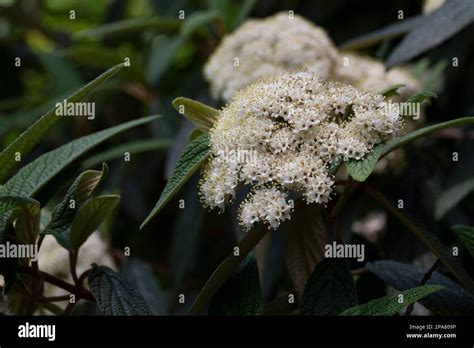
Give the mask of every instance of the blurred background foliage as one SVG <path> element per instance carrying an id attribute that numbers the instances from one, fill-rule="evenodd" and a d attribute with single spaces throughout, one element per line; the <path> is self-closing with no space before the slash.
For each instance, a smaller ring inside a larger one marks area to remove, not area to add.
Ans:
<path id="1" fill-rule="evenodd" d="M 179 293 L 197 293 L 206 279 L 243 233 L 235 223 L 235 210 L 229 209 L 224 214 L 208 213 L 200 206 L 196 188 L 198 177 L 193 178 L 170 204 L 143 230 L 137 229 L 156 201 L 187 140 L 192 127 L 171 107 L 171 100 L 179 96 L 185 96 L 216 107 L 222 106 L 211 98 L 202 74 L 203 65 L 223 36 L 249 17 L 265 17 L 283 10 L 294 10 L 325 29 L 337 45 L 396 22 L 399 9 L 406 18 L 422 14 L 423 1 L 401 0 L 383 1 L 315 0 L 246 0 L 242 1 L 220 0 L 0 0 L 0 133 L 2 149 L 42 114 L 84 84 L 108 68 L 129 58 L 131 65 L 94 93 L 92 99 L 96 104 L 96 119 L 71 118 L 55 127 L 26 160 L 75 138 L 143 115 L 158 114 L 163 116 L 147 128 L 134 129 L 104 144 L 77 166 L 98 166 L 105 159 L 110 167 L 105 191 L 121 193 L 122 201 L 115 218 L 105 229 L 111 240 L 111 251 L 119 264 L 123 262 L 122 251 L 127 245 L 136 261 L 126 263 L 123 271 L 138 283 L 158 281 L 164 302 L 155 304 L 161 313 L 182 313 L 186 309 L 165 302 Z M 442 192 L 474 176 L 473 128 L 449 130 L 418 142 L 406 152 L 404 168 L 371 177 L 368 181 L 392 200 L 403 199 L 405 212 L 425 227 L 436 233 L 448 244 L 455 242 L 448 228 L 454 224 L 473 225 L 474 205 L 472 190 L 465 193 L 462 200 L 439 220 L 435 219 L 434 204 Z M 471 24 L 446 41 L 412 60 L 419 69 L 444 62 L 437 85 L 439 97 L 426 111 L 426 123 L 432 123 L 474 114 L 474 29 Z M 398 222 L 386 214 L 363 193 L 353 196 L 343 213 L 344 239 L 367 244 L 368 261 L 386 258 L 409 262 L 420 259 L 426 251 Z M 265 300 L 273 300 L 279 294 L 292 288 L 284 267 L 283 228 L 273 233 L 262 277 Z M 384 284 L 372 275 L 358 281 L 363 302 L 383 295 Z M 363 52 L 384 61 L 402 38 L 393 37 L 365 47 Z M 364 222 L 377 224 L 375 242 L 370 242 Z M 131 162 L 125 162 L 122 157 L 124 150 L 132 153 Z M 453 151 L 459 152 L 459 163 L 451 160 Z M 177 209 L 180 198 L 185 200 L 186 209 Z M 15 57 L 21 57 L 21 67 L 15 67 Z M 452 67 L 452 57 L 457 57 L 460 65 Z M 360 219 L 358 224 L 354 234 L 354 221 Z"/>

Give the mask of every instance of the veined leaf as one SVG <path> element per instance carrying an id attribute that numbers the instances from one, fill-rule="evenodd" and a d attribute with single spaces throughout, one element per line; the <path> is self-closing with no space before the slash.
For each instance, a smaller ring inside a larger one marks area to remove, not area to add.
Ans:
<path id="1" fill-rule="evenodd" d="M 470 226 L 460 225 L 456 225 L 451 228 L 458 236 L 463 242 L 470 253 L 474 258 L 474 227 Z"/>
<path id="2" fill-rule="evenodd" d="M 107 175 L 108 169 L 107 165 L 104 163 L 101 171 L 91 170 L 85 171 L 79 175 L 70 187 L 61 203 L 54 208 L 51 219 L 47 226 L 42 233 L 45 234 L 53 234 L 57 240 L 63 247 L 68 248 L 69 230 L 80 204 L 88 198 L 99 183 Z"/>
<path id="3" fill-rule="evenodd" d="M 439 196 L 434 203 L 434 215 L 436 220 L 439 220 L 473 191 L 474 191 L 474 177 L 467 180 L 457 184 L 442 192 Z"/>
<path id="4" fill-rule="evenodd" d="M 200 130 L 204 132 L 208 132 L 212 127 L 219 115 L 219 110 L 213 108 L 196 101 L 184 97 L 180 97 L 173 100 L 172 104 L 177 111 L 182 114 L 195 126 Z"/>
<path id="5" fill-rule="evenodd" d="M 387 296 L 350 308 L 341 313 L 340 315 L 347 316 L 377 316 L 375 315 L 390 316 L 396 314 L 405 307 L 420 300 L 421 299 L 435 292 L 443 289 L 443 287 L 438 285 L 424 285 L 404 291 L 398 294 Z"/>
<path id="6" fill-rule="evenodd" d="M 56 115 L 56 108 L 54 107 L 33 124 L 0 153 L 0 183 L 4 182 L 5 180 L 18 163 L 15 159 L 15 154 L 19 153 L 23 159 L 29 152 L 39 141 L 44 135 L 50 127 L 60 120 L 60 116 Z M 77 102 L 83 99 L 93 91 L 97 87 L 115 74 L 123 68 L 124 64 L 120 64 L 113 67 L 89 83 L 69 97 L 67 99 L 68 102 Z"/>
<path id="7" fill-rule="evenodd" d="M 106 266 L 98 266 L 93 263 L 92 270 L 88 276 L 89 287 L 100 309 L 105 315 L 120 316 L 145 315 L 153 315 L 146 301 L 134 285 L 124 279 L 118 274 Z"/>
<path id="8" fill-rule="evenodd" d="M 357 181 L 365 181 L 374 169 L 379 159 L 396 149 L 401 147 L 422 137 L 426 136 L 434 132 L 447 128 L 474 123 L 474 117 L 466 117 L 440 123 L 422 128 L 409 133 L 401 137 L 392 140 L 384 145 L 379 144 L 373 148 L 371 152 L 367 154 L 364 158 L 357 160 L 352 159 L 346 162 L 345 163 L 347 169 L 352 178 Z"/>
<path id="9" fill-rule="evenodd" d="M 336 315 L 349 308 L 357 305 L 357 295 L 356 290 L 347 260 L 338 258 L 328 258 L 323 260 L 318 264 L 308 280 L 305 287 L 300 312 L 301 315 Z"/>
<path id="10" fill-rule="evenodd" d="M 169 292 L 164 290 L 158 281 L 151 266 L 138 258 L 128 257 L 126 261 L 121 267 L 120 274 L 123 278 L 134 284 L 147 303 L 154 315 L 164 315 L 168 314 L 168 308 Z"/>
<path id="11" fill-rule="evenodd" d="M 13 221 L 23 209 L 27 210 L 34 216 L 38 214 L 40 210 L 40 203 L 32 198 L 21 196 L 0 196 L 0 231 L 2 236 L 9 222 Z M 1 239 L 0 242 L 4 242 Z"/>
<path id="12" fill-rule="evenodd" d="M 444 289 L 429 295 L 420 301 L 423 305 L 436 314 L 445 315 L 468 315 L 474 313 L 474 297 L 460 285 L 438 272 L 433 272 L 425 284 L 432 285 L 442 285 Z M 366 264 L 367 269 L 389 285 L 400 291 L 408 290 L 419 285 L 425 274 L 425 273 L 415 266 L 390 260 L 383 260 Z"/>
<path id="13" fill-rule="evenodd" d="M 346 168 L 351 177 L 355 180 L 361 182 L 365 181 L 373 171 L 384 150 L 384 144 L 378 144 L 363 158 L 359 160 L 350 160 L 345 163 Z"/>
<path id="14" fill-rule="evenodd" d="M 157 116 L 151 116 L 135 120 L 86 136 L 80 138 L 66 144 L 39 157 L 35 160 L 22 168 L 5 185 L 0 188 L 0 196 L 24 196 L 33 197 L 41 189 L 53 178 L 66 167 L 85 152 L 114 135 L 126 130 L 154 120 Z M 0 214 L 0 220 L 11 221 L 9 214 Z M 4 229 L 0 229 L 0 242 L 4 240 Z"/>
<path id="15" fill-rule="evenodd" d="M 178 161 L 176 166 L 161 195 L 155 206 L 140 227 L 143 228 L 171 199 L 180 189 L 184 184 L 199 168 L 208 156 L 209 144 L 209 134 L 203 134 L 198 137 L 188 144 L 186 148 Z"/>
<path id="16" fill-rule="evenodd" d="M 262 313 L 263 307 L 263 303 L 259 279 L 259 275 L 257 262 L 252 252 L 242 263 L 239 270 L 230 277 L 227 281 L 214 296 L 211 302 L 209 310 L 209 315 L 258 315 Z"/>
<path id="17" fill-rule="evenodd" d="M 70 230 L 69 246 L 71 250 L 77 251 L 80 247 L 89 237 L 93 232 L 97 230 L 102 223 L 106 220 L 120 201 L 120 196 L 116 195 L 105 195 L 89 199 L 78 211 L 72 223 Z"/>

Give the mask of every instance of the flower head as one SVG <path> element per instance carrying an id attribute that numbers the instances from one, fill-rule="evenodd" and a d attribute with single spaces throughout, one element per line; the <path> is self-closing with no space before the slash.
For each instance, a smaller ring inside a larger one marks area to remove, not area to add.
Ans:
<path id="1" fill-rule="evenodd" d="M 337 159 L 361 159 L 375 145 L 397 135 L 401 127 L 401 119 L 397 109 L 388 108 L 382 96 L 339 83 L 322 81 L 310 72 L 285 74 L 258 82 L 239 92 L 228 106 L 224 108 L 210 132 L 211 137 L 210 158 L 204 168 L 200 188 L 201 199 L 206 207 L 224 209 L 225 204 L 233 200 L 239 183 L 246 184 L 252 187 L 252 191 L 240 207 L 239 221 L 248 230 L 256 221 L 261 221 L 276 229 L 282 220 L 288 220 L 293 206 L 288 199 L 289 192 L 293 191 L 303 196 L 307 203 L 326 204 L 330 198 L 334 182 L 328 168 Z M 226 154 L 230 153 L 255 153 L 254 161 L 236 161 Z"/>
<path id="2" fill-rule="evenodd" d="M 213 95 L 227 101 L 239 90 L 262 78 L 267 78 L 288 71 L 297 71 L 303 68 L 316 74 L 320 77 L 326 79 L 332 74 L 337 54 L 335 47 L 325 31 L 300 16 L 296 15 L 290 17 L 288 13 L 282 12 L 264 19 L 252 19 L 247 21 L 233 33 L 224 38 L 205 66 L 204 72 L 206 79 L 210 82 Z"/>

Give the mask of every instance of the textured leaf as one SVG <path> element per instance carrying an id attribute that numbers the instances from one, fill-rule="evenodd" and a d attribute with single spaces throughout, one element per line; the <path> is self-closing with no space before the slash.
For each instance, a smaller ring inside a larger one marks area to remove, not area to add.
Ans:
<path id="1" fill-rule="evenodd" d="M 348 172 L 353 179 L 357 181 L 362 182 L 367 179 L 374 169 L 383 152 L 384 144 L 378 144 L 363 158 L 359 160 L 352 159 L 344 163 Z"/>
<path id="2" fill-rule="evenodd" d="M 426 284 L 431 285 L 442 285 L 444 289 L 429 295 L 419 302 L 436 314 L 449 315 L 465 315 L 474 313 L 474 296 L 472 295 L 458 284 L 438 272 L 433 272 Z M 394 288 L 400 291 L 410 289 L 419 285 L 424 276 L 424 272 L 412 265 L 402 263 L 388 260 L 384 260 L 366 264 L 366 267 L 379 278 Z"/>
<path id="3" fill-rule="evenodd" d="M 209 310 L 209 314 L 214 315 L 258 315 L 262 313 L 263 307 L 263 303 L 259 279 L 259 275 L 257 263 L 253 253 L 250 253 L 242 263 L 238 271 L 232 275 L 214 296 L 211 302 Z"/>
<path id="4" fill-rule="evenodd" d="M 470 226 L 460 225 L 456 225 L 451 228 L 454 232 L 455 232 L 465 245 L 468 250 L 473 257 L 474 257 L 474 227 Z M 473 312 L 474 314 L 474 309 Z"/>
<path id="5" fill-rule="evenodd" d="M 18 196 L 0 196 L 0 236 L 3 238 L 5 232 L 9 224 L 20 214 L 23 209 L 27 209 L 33 215 L 37 215 L 40 210 L 40 203 L 37 201 L 28 197 Z M 3 242 L 3 239 L 0 239 L 0 242 Z"/>
<path id="6" fill-rule="evenodd" d="M 324 245 L 326 242 L 326 230 L 323 219 L 321 208 L 315 205 L 308 205 L 304 204 L 296 208 L 291 219 L 284 225 L 287 238 L 286 245 L 285 260 L 289 275 L 292 281 L 295 291 L 300 299 L 303 294 L 306 282 L 318 263 L 323 259 L 324 251 Z"/>
<path id="7" fill-rule="evenodd" d="M 8 181 L 4 186 L 0 188 L 0 195 L 16 195 L 33 196 L 50 180 L 63 169 L 85 152 L 102 142 L 115 135 L 126 130 L 151 121 L 157 117 L 151 116 L 127 122 L 117 126 L 85 136 L 70 142 L 37 158 L 37 159 L 20 169 L 17 174 Z"/>
<path id="8" fill-rule="evenodd" d="M 187 146 L 180 158 L 157 203 L 143 223 L 140 228 L 142 228 L 163 208 L 180 189 L 184 184 L 199 168 L 208 156 L 209 144 L 209 137 L 207 134 L 203 134 L 192 141 Z"/>
<path id="9" fill-rule="evenodd" d="M 107 175 L 108 169 L 105 163 L 103 165 L 102 171 L 91 170 L 85 171 L 78 176 L 68 190 L 63 200 L 53 209 L 51 220 L 43 231 L 42 234 L 52 234 L 62 246 L 67 248 L 69 236 L 69 229 L 73 221 L 80 204 L 84 201 L 89 198 L 93 191 L 99 183 Z M 75 204 L 71 207 L 71 200 Z"/>
<path id="10" fill-rule="evenodd" d="M 181 113 L 196 127 L 200 130 L 204 132 L 208 132 L 212 127 L 219 115 L 219 110 L 213 108 L 201 103 L 187 98 L 180 97 L 173 100 L 172 104 L 177 111 Z"/>
<path id="11" fill-rule="evenodd" d="M 451 0 L 445 2 L 442 6 L 424 17 L 423 20 L 419 21 L 392 52 L 389 57 L 387 63 L 388 66 L 399 64 L 410 59 L 443 42 L 474 21 L 474 3 L 470 0 Z"/>
<path id="12" fill-rule="evenodd" d="M 15 155 L 17 152 L 21 154 L 21 158 L 24 158 L 29 152 L 40 140 L 44 136 L 48 129 L 61 119 L 61 117 L 56 115 L 56 108 L 54 107 L 45 114 L 18 137 L 0 153 L 0 183 L 4 182 L 13 169 L 19 164 L 15 159 Z M 79 90 L 69 97 L 67 99 L 68 102 L 78 102 L 86 97 L 97 87 L 123 68 L 123 64 L 120 64 L 113 67 Z"/>
<path id="13" fill-rule="evenodd" d="M 158 282 L 151 266 L 144 262 L 136 258 L 130 257 L 132 258 L 127 258 L 127 262 L 124 263 L 119 274 L 131 283 L 135 285 L 148 304 L 154 315 L 166 315 L 168 311 L 167 308 L 167 303 L 168 295 L 161 287 Z"/>
<path id="14" fill-rule="evenodd" d="M 167 148 L 171 145 L 172 141 L 171 139 L 166 138 L 164 139 L 155 139 L 139 140 L 116 146 L 110 149 L 88 158 L 82 163 L 85 168 L 89 168 L 101 163 L 123 157 L 126 152 L 130 153 L 131 156 L 145 152 L 159 150 Z"/>
<path id="15" fill-rule="evenodd" d="M 424 285 L 401 292 L 403 296 L 403 302 L 399 304 L 399 294 L 392 295 L 377 299 L 364 304 L 349 308 L 340 314 L 346 316 L 377 316 L 375 315 L 390 316 L 396 314 L 405 307 L 422 299 L 430 294 L 443 289 L 443 287 L 438 285 Z"/>
<path id="16" fill-rule="evenodd" d="M 106 266 L 98 266 L 94 264 L 92 270 L 88 276 L 89 287 L 100 309 L 105 315 L 120 316 L 152 315 L 150 308 L 141 294 L 131 283 L 125 280 L 118 274 Z"/>
<path id="17" fill-rule="evenodd" d="M 300 311 L 301 315 L 336 315 L 349 308 L 357 305 L 357 297 L 356 290 L 347 260 L 338 258 L 328 258 L 321 261 L 316 267 L 307 282 L 303 296 Z"/>
<path id="18" fill-rule="evenodd" d="M 452 209 L 473 191 L 474 191 L 474 177 L 467 180 L 457 184 L 446 190 L 441 193 L 434 203 L 434 215 L 436 220 L 439 220 L 444 217 L 444 215 Z"/>
<path id="19" fill-rule="evenodd" d="M 0 188 L 0 196 L 7 196 L 7 195 L 32 197 L 41 189 L 53 178 L 66 167 L 85 152 L 114 135 L 131 128 L 149 122 L 157 117 L 152 116 L 131 121 L 75 140 L 66 144 L 39 157 L 35 160 L 22 168 L 4 186 Z M 10 217 L 6 214 L 0 214 L 0 221 L 9 221 Z M 4 240 L 4 231 L 0 229 L 0 242 Z"/>
<path id="20" fill-rule="evenodd" d="M 93 232 L 97 230 L 102 223 L 106 220 L 120 201 L 120 196 L 116 195 L 105 195 L 89 199 L 78 211 L 72 223 L 70 230 L 70 249 L 77 251 Z"/>
<path id="21" fill-rule="evenodd" d="M 340 49 L 348 50 L 352 50 L 370 46 L 388 39 L 399 36 L 407 32 L 419 24 L 423 20 L 423 16 L 418 16 L 400 20 L 384 28 L 376 30 L 372 32 L 358 37 L 350 40 L 340 45 Z"/>

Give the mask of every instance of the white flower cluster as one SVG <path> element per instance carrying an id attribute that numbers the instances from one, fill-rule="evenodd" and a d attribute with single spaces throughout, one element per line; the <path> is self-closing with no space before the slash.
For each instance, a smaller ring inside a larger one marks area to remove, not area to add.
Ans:
<path id="1" fill-rule="evenodd" d="M 204 69 L 205 78 L 209 81 L 213 96 L 228 101 L 234 96 L 236 92 L 261 79 L 270 77 L 289 72 L 305 71 L 314 72 L 321 79 L 344 82 L 366 90 L 379 92 L 396 84 L 405 84 L 406 88 L 398 90 L 403 98 L 421 91 L 421 85 L 405 68 L 399 67 L 387 71 L 382 62 L 350 52 L 338 52 L 332 41 L 323 29 L 300 16 L 296 15 L 292 17 L 286 12 L 282 12 L 263 19 L 251 19 L 247 21 L 234 32 L 224 38 L 210 58 Z"/>
<path id="2" fill-rule="evenodd" d="M 281 221 L 289 219 L 292 205 L 288 198 L 290 190 L 303 195 L 307 203 L 325 204 L 329 200 L 334 182 L 328 168 L 337 159 L 360 159 L 375 145 L 398 134 L 402 125 L 397 109 L 387 108 L 383 96 L 361 90 L 349 85 L 319 80 L 314 74 L 307 72 L 285 74 L 258 82 L 239 92 L 228 106 L 224 108 L 210 132 L 211 139 L 210 158 L 204 168 L 200 188 L 201 199 L 206 207 L 224 209 L 225 204 L 235 199 L 236 186 L 240 183 L 251 185 L 252 191 L 240 207 L 239 220 L 247 231 L 257 221 L 265 222 L 272 228 L 278 227 Z M 247 162 L 229 161 L 224 151 L 253 151 L 257 152 L 256 161 Z"/>
<path id="3" fill-rule="evenodd" d="M 253 19 L 247 21 L 234 32 L 225 38 L 210 58 L 204 69 L 204 73 L 208 81 L 210 81 L 213 95 L 227 101 L 239 90 L 262 78 L 265 78 L 289 71 L 296 71 L 304 68 L 309 71 L 317 73 L 321 78 L 327 78 L 331 75 L 337 54 L 335 47 L 325 31 L 298 15 L 291 16 L 284 11 L 273 16 L 261 20 Z"/>

